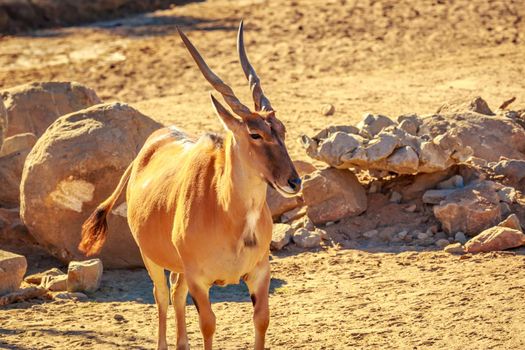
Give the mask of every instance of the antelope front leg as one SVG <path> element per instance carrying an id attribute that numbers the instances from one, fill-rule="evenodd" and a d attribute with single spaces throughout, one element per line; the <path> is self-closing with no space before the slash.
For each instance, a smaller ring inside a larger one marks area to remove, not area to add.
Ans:
<path id="1" fill-rule="evenodd" d="M 259 263 L 253 271 L 248 274 L 245 281 L 248 287 L 254 308 L 253 318 L 255 330 L 255 350 L 264 350 L 265 336 L 269 323 L 269 299 L 270 271 L 269 261 L 267 257 L 265 260 Z"/>
<path id="2" fill-rule="evenodd" d="M 212 350 L 213 337 L 216 326 L 216 319 L 211 307 L 211 304 L 209 298 L 209 286 L 203 286 L 203 285 L 190 280 L 189 276 L 187 276 L 187 280 L 189 291 L 199 315 L 199 323 L 204 342 L 204 350 Z"/>

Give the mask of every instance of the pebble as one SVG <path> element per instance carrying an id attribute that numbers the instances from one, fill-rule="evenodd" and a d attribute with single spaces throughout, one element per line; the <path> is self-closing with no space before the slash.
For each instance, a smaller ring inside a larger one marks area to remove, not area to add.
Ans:
<path id="1" fill-rule="evenodd" d="M 324 116 L 330 116 L 334 114 L 335 112 L 335 106 L 331 104 L 325 104 L 324 106 L 323 104 L 321 111 Z"/>
<path id="2" fill-rule="evenodd" d="M 435 245 L 442 249 L 449 245 L 449 243 L 448 239 L 441 238 L 443 239 L 438 239 L 435 243 Z"/>
<path id="3" fill-rule="evenodd" d="M 412 204 L 405 208 L 405 211 L 408 212 L 412 213 L 416 211 L 417 207 L 415 204 Z"/>
<path id="4" fill-rule="evenodd" d="M 124 316 L 123 316 L 119 314 L 116 314 L 112 317 L 116 320 L 120 322 L 120 321 L 124 321 L 125 320 Z"/>
<path id="5" fill-rule="evenodd" d="M 418 232 L 417 235 L 417 239 L 421 240 L 425 240 L 425 239 L 429 238 L 429 234 L 425 232 Z"/>
<path id="6" fill-rule="evenodd" d="M 378 230 L 372 230 L 368 231 L 364 233 L 363 234 L 364 237 L 369 238 L 369 239 L 374 237 L 378 235 Z"/>
<path id="7" fill-rule="evenodd" d="M 449 253 L 452 254 L 464 254 L 465 252 L 463 246 L 459 243 L 453 243 L 455 244 L 450 244 L 445 247 L 444 250 L 444 251 Z"/>
<path id="8" fill-rule="evenodd" d="M 462 232 L 457 232 L 454 237 L 456 242 L 458 242 L 462 244 L 465 244 L 467 241 L 467 239 L 464 233 Z"/>
<path id="9" fill-rule="evenodd" d="M 396 235 L 401 239 L 405 239 L 406 236 L 407 238 L 408 232 L 409 231 L 404 230 L 400 232 Z"/>
<path id="10" fill-rule="evenodd" d="M 434 238 L 439 240 L 440 239 L 446 239 L 448 242 L 448 236 L 445 232 L 441 231 L 438 231 L 434 236 Z"/>

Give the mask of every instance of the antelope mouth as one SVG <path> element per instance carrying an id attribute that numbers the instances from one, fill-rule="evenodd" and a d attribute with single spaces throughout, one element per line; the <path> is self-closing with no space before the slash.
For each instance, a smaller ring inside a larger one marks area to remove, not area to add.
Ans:
<path id="1" fill-rule="evenodd" d="M 277 183 L 268 181 L 268 184 L 274 189 L 282 195 L 288 198 L 293 197 L 297 195 L 299 191 L 294 190 L 289 186 L 288 185 L 283 187 L 283 186 L 278 185 Z"/>

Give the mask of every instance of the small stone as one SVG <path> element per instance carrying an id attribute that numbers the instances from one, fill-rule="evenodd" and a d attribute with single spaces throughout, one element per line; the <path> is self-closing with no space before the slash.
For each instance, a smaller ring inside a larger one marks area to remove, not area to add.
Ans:
<path id="1" fill-rule="evenodd" d="M 99 288 L 101 281 L 103 269 L 102 261 L 99 259 L 90 259 L 92 260 L 80 261 L 70 261 L 68 269 L 67 290 L 70 292 L 94 292 Z"/>
<path id="2" fill-rule="evenodd" d="M 125 320 L 124 316 L 123 316 L 119 314 L 116 314 L 112 317 L 116 320 L 120 322 Z"/>
<path id="3" fill-rule="evenodd" d="M 398 127 L 402 130 L 403 130 L 409 134 L 413 135 L 417 135 L 418 125 L 418 124 L 411 120 L 406 119 L 401 121 Z"/>
<path id="4" fill-rule="evenodd" d="M 461 244 L 465 244 L 467 241 L 466 235 L 462 232 L 457 232 L 454 237 L 454 239 L 455 241 L 460 243 Z"/>
<path id="5" fill-rule="evenodd" d="M 363 120 L 357 124 L 357 127 L 362 130 L 360 132 L 366 137 L 372 137 L 378 134 L 385 128 L 392 125 L 397 124 L 389 118 L 385 116 L 381 115 L 374 115 L 368 113 L 363 116 Z"/>
<path id="6" fill-rule="evenodd" d="M 405 211 L 408 212 L 412 213 L 416 211 L 417 207 L 415 204 L 412 204 L 405 208 Z"/>
<path id="7" fill-rule="evenodd" d="M 329 235 L 328 235 L 327 231 L 324 230 L 319 228 L 316 228 L 314 231 L 320 236 L 322 240 L 327 240 L 329 239 Z"/>
<path id="8" fill-rule="evenodd" d="M 304 228 L 310 231 L 314 230 L 315 228 L 315 226 L 313 222 L 307 217 L 305 217 L 304 220 Z"/>
<path id="9" fill-rule="evenodd" d="M 408 231 L 404 230 L 400 232 L 397 235 L 399 238 L 404 240 L 407 236 L 408 235 Z"/>
<path id="10" fill-rule="evenodd" d="M 378 230 L 374 230 L 376 229 L 372 230 L 362 233 L 364 237 L 369 239 L 373 238 L 379 234 Z"/>
<path id="11" fill-rule="evenodd" d="M 288 211 L 281 215 L 281 222 L 284 223 L 288 223 L 299 218 L 303 217 L 306 213 L 306 207 L 302 206 L 304 207 L 298 207 L 289 211 Z"/>
<path id="12" fill-rule="evenodd" d="M 437 189 L 451 189 L 460 188 L 464 186 L 464 181 L 462 176 L 460 175 L 454 175 L 448 179 L 437 184 Z"/>
<path id="13" fill-rule="evenodd" d="M 521 231 L 522 231 L 521 225 L 519 219 L 516 214 L 510 214 L 505 220 L 498 224 L 498 226 L 506 227 Z"/>
<path id="14" fill-rule="evenodd" d="M 442 201 L 450 194 L 454 192 L 454 190 L 452 189 L 440 189 L 438 190 L 428 190 L 423 194 L 422 201 L 427 204 L 438 204 Z"/>
<path id="15" fill-rule="evenodd" d="M 335 112 L 335 106 L 331 104 L 325 104 L 324 106 L 323 104 L 321 111 L 324 116 L 330 116 L 334 114 Z"/>
<path id="16" fill-rule="evenodd" d="M 84 293 L 78 292 L 60 292 L 56 293 L 52 293 L 52 299 L 55 300 L 76 300 L 83 301 L 81 300 L 86 300 L 89 298 Z"/>
<path id="17" fill-rule="evenodd" d="M 292 221 L 290 224 L 293 229 L 296 230 L 300 228 L 304 227 L 305 222 L 301 217 L 300 219 Z"/>
<path id="18" fill-rule="evenodd" d="M 425 232 L 418 232 L 416 236 L 417 238 L 417 239 L 421 240 L 425 240 L 429 238 L 429 234 Z"/>
<path id="19" fill-rule="evenodd" d="M 448 241 L 448 236 L 445 232 L 441 231 L 438 231 L 434 236 L 434 238 L 439 240 L 440 239 L 447 239 Z"/>
<path id="20" fill-rule="evenodd" d="M 285 246 L 290 243 L 294 231 L 293 227 L 287 224 L 273 224 L 272 240 L 270 246 L 272 250 L 281 250 Z"/>
<path id="21" fill-rule="evenodd" d="M 45 276 L 42 278 L 40 286 L 47 289 L 51 291 L 66 291 L 67 289 L 67 280 L 68 276 L 65 274 L 61 274 L 63 275 L 53 276 Z"/>
<path id="22" fill-rule="evenodd" d="M 390 198 L 390 202 L 395 203 L 400 203 L 402 199 L 402 195 L 398 192 L 394 191 L 391 194 Z"/>
<path id="23" fill-rule="evenodd" d="M 394 237 L 397 237 L 396 232 L 396 228 L 394 227 L 386 227 L 379 232 L 379 238 L 384 241 L 387 242 L 388 242 L 392 241 Z"/>
<path id="24" fill-rule="evenodd" d="M 464 254 L 465 252 L 464 247 L 460 244 L 462 243 L 453 243 L 455 244 L 450 244 L 445 247 L 444 250 L 446 252 L 452 254 Z"/>
<path id="25" fill-rule="evenodd" d="M 441 238 L 443 239 L 438 239 L 435 243 L 435 245 L 442 249 L 449 245 L 449 243 L 448 239 Z"/>
<path id="26" fill-rule="evenodd" d="M 21 255 L 15 254 L 4 250 L 0 250 L 0 296 L 16 291 L 20 286 L 27 268 L 27 262 L 25 257 Z"/>
<path id="27" fill-rule="evenodd" d="M 57 268 L 53 268 L 42 272 L 27 276 L 24 280 L 25 282 L 38 285 L 41 284 L 43 278 L 46 277 L 52 277 L 56 276 L 67 275 L 59 269 Z"/>
<path id="28" fill-rule="evenodd" d="M 435 241 L 432 237 L 428 237 L 424 239 L 417 239 L 416 244 L 420 245 L 421 246 L 425 246 L 425 247 L 433 245 L 435 242 Z"/>
<path id="29" fill-rule="evenodd" d="M 301 228 L 294 233 L 293 238 L 294 243 L 299 247 L 307 249 L 312 248 L 319 247 L 322 238 L 320 233 L 316 231 L 310 231 L 304 228 Z"/>

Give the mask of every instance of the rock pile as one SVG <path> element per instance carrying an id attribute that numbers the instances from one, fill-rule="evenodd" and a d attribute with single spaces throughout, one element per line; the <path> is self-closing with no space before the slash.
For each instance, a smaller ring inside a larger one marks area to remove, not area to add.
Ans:
<path id="1" fill-rule="evenodd" d="M 102 262 L 99 258 L 85 261 L 74 261 L 70 262 L 67 274 L 56 268 L 28 276 L 24 279 L 27 264 L 25 258 L 22 256 L 3 251 L 0 251 L 0 293 L 0 306 L 16 302 L 40 297 L 46 299 L 67 299 L 80 300 L 87 299 L 86 293 L 92 293 L 98 290 L 100 286 L 103 271 Z M 22 284 L 22 279 L 24 284 L 23 288 L 20 288 Z"/>
<path id="2" fill-rule="evenodd" d="M 512 118 L 513 114 L 502 112 L 496 115 L 483 106 L 485 102 L 478 98 L 470 110 L 461 110 L 461 106 L 440 108 L 438 114 L 426 116 L 410 115 L 399 116 L 396 122 L 383 115 L 367 114 L 357 126 L 330 126 L 312 137 L 302 135 L 302 143 L 308 155 L 313 158 L 324 162 L 335 168 L 363 170 L 375 170 L 401 174 L 431 173 L 444 170 L 455 164 L 462 163 L 471 156 L 489 161 L 498 161 L 501 156 L 511 159 L 525 160 L 525 130 Z"/>
<path id="3" fill-rule="evenodd" d="M 313 227 L 305 230 L 299 220 L 292 221 L 290 226 L 281 227 L 274 233 L 275 249 L 285 246 L 284 242 L 294 242 L 297 246 L 302 237 L 313 237 L 316 226 L 342 221 L 337 230 L 326 227 L 326 238 L 351 246 L 356 239 L 402 245 L 436 246 L 454 253 L 465 252 L 464 244 L 477 246 L 480 240 L 485 248 L 472 249 L 492 249 L 522 245 L 521 231 L 498 223 L 522 205 L 521 192 L 525 183 L 525 132 L 520 118 L 525 117 L 525 113 L 498 109 L 495 114 L 480 97 L 471 101 L 445 104 L 432 116 L 402 115 L 395 122 L 386 116 L 369 114 L 356 126 L 330 126 L 313 137 L 303 136 L 302 141 L 308 155 L 317 160 L 327 163 L 331 168 L 318 170 L 304 178 L 303 198 L 307 216 Z M 322 239 L 312 239 L 312 246 L 318 246 Z M 467 237 L 475 237 L 468 244 Z"/>
<path id="4" fill-rule="evenodd" d="M 151 132 L 161 125 L 126 105 L 117 103 L 104 105 L 93 90 L 79 84 L 70 82 L 44 82 L 22 85 L 3 91 L 0 104 L 0 181 L 3 185 L 0 194 L 0 244 L 13 245 L 37 242 L 52 254 L 66 262 L 83 257 L 76 249 L 80 236 L 81 224 L 99 202 L 110 194 L 121 175 Z M 125 204 L 122 198 L 109 218 L 115 238 L 102 257 L 108 267 L 142 266 L 142 261 L 128 229 L 125 216 Z M 33 238 L 27 236 L 28 229 Z"/>

